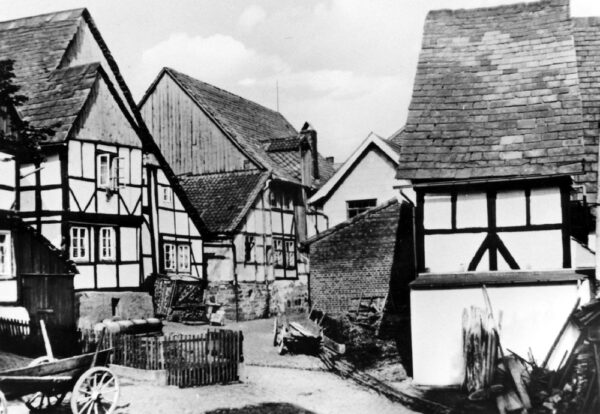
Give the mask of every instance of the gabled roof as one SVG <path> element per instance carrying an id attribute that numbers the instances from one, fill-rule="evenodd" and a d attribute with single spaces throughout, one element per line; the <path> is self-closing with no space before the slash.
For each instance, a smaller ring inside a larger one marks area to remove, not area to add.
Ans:
<path id="1" fill-rule="evenodd" d="M 336 170 L 328 181 L 314 194 L 309 199 L 310 204 L 316 203 L 330 196 L 346 177 L 354 168 L 366 153 L 375 147 L 379 149 L 384 154 L 397 166 L 398 162 L 400 147 L 398 144 L 385 139 L 371 132 L 345 162 Z"/>
<path id="2" fill-rule="evenodd" d="M 591 162 L 597 149 L 584 140 L 581 86 L 568 0 L 546 0 L 537 2 L 467 10 L 440 10 L 430 12 L 426 19 L 422 45 L 406 127 L 394 140 L 402 145 L 397 178 L 418 180 L 500 176 L 541 175 L 561 173 L 576 174 L 595 169 Z"/>
<path id="3" fill-rule="evenodd" d="M 260 193 L 269 177 L 268 172 L 254 170 L 248 171 L 192 175 L 183 175 L 179 177 L 183 188 L 209 230 L 212 234 L 229 234 L 235 232 Z"/>
<path id="4" fill-rule="evenodd" d="M 15 61 L 16 84 L 21 86 L 19 93 L 28 96 L 29 100 L 17 108 L 19 116 L 28 121 L 35 127 L 47 127 L 59 123 L 54 137 L 49 140 L 55 142 L 65 140 L 89 98 L 93 96 L 93 85 L 99 76 L 103 78 L 117 103 L 138 134 L 144 149 L 155 156 L 177 195 L 188 211 L 192 219 L 201 232 L 206 231 L 205 227 L 186 196 L 175 175 L 163 156 L 146 126 L 116 63 L 89 13 L 86 9 L 74 9 L 8 21 L 0 22 L 0 60 L 11 59 Z M 116 84 L 112 83 L 104 69 L 97 63 L 72 67 L 68 66 L 74 48 L 79 47 L 75 37 L 84 21 L 87 25 L 99 47 Z"/>
<path id="5" fill-rule="evenodd" d="M 145 102 L 163 76 L 167 75 L 171 77 L 200 109 L 209 116 L 212 120 L 233 142 L 238 148 L 260 168 L 272 171 L 275 179 L 299 183 L 300 170 L 291 168 L 288 162 L 297 157 L 293 153 L 298 151 L 297 143 L 298 131 L 278 112 L 219 88 L 186 75 L 171 68 L 163 68 L 140 101 L 139 107 L 143 106 Z M 320 165 L 322 165 L 326 174 L 330 172 L 325 160 L 320 157 Z M 281 155 L 284 151 L 288 155 Z M 297 163 L 299 166 L 299 154 Z"/>

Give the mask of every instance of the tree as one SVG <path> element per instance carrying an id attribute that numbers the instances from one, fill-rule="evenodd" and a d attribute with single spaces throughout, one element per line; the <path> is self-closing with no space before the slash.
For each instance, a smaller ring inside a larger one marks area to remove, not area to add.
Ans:
<path id="1" fill-rule="evenodd" d="M 36 158 L 41 158 L 41 143 L 54 135 L 54 125 L 50 127 L 44 127 L 40 128 L 32 126 L 27 120 L 17 119 L 12 126 L 11 130 L 6 133 L 0 129 L 0 144 L 15 146 L 17 150 L 27 152 Z M 26 95 L 19 94 L 20 86 L 14 83 L 16 76 L 14 72 L 14 60 L 4 60 L 0 62 L 0 117 L 6 118 L 10 118 L 15 110 L 29 99 Z"/>

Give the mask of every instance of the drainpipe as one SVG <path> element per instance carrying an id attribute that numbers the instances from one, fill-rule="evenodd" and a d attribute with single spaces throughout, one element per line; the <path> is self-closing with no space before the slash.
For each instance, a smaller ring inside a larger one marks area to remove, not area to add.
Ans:
<path id="1" fill-rule="evenodd" d="M 236 319 L 236 323 L 239 322 L 239 311 L 238 286 L 237 263 L 237 255 L 235 243 L 234 239 L 232 239 L 231 248 L 232 248 L 233 264 L 234 287 L 235 305 Z"/>

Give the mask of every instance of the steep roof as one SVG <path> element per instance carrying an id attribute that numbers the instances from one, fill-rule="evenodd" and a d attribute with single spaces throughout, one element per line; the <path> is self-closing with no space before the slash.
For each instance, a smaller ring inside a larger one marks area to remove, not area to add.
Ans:
<path id="1" fill-rule="evenodd" d="M 198 212 L 210 232 L 218 234 L 235 232 L 267 181 L 269 172 L 253 171 L 248 171 L 192 175 L 180 175 L 180 182 L 191 202 Z"/>
<path id="2" fill-rule="evenodd" d="M 467 10 L 440 10 L 430 12 L 426 19 L 422 47 L 406 127 L 393 140 L 402 145 L 397 177 L 416 180 L 525 175 L 541 175 L 561 173 L 577 174 L 595 169 L 592 164 L 597 149 L 584 140 L 581 88 L 568 0 L 545 0 L 537 2 Z"/>
<path id="3" fill-rule="evenodd" d="M 300 175 L 300 169 L 291 168 L 289 162 L 299 164 L 299 156 L 292 154 L 298 151 L 297 142 L 298 131 L 280 113 L 217 87 L 206 83 L 170 68 L 163 68 L 153 83 L 148 89 L 138 106 L 142 106 L 152 92 L 155 86 L 163 76 L 169 75 L 182 89 L 248 157 L 260 167 L 273 172 L 274 178 L 299 183 Z M 330 174 L 330 169 L 323 158 L 319 156 L 321 165 L 325 174 Z"/>
<path id="4" fill-rule="evenodd" d="M 308 203 L 313 204 L 330 197 L 330 196 L 343 181 L 353 170 L 364 154 L 376 147 L 391 160 L 397 166 L 400 152 L 400 145 L 389 140 L 383 138 L 372 132 L 371 132 L 344 163 L 338 168 L 333 170 L 333 165 L 330 167 L 334 172 L 329 180 L 325 182 L 317 192 L 311 196 Z"/>
<path id="5" fill-rule="evenodd" d="M 599 142 L 598 138 L 600 131 L 598 127 L 600 119 L 600 20 L 597 16 L 587 18 L 574 18 L 574 33 L 582 104 L 584 141 L 587 148 L 598 148 Z M 596 170 L 587 172 L 580 180 L 586 183 L 588 194 L 596 194 L 597 190 L 596 181 Z M 585 157 L 594 165 L 598 164 L 598 151 L 591 151 Z"/>
<path id="6" fill-rule="evenodd" d="M 301 166 L 300 143 L 301 137 L 297 136 L 280 139 L 272 139 L 264 144 L 265 149 L 270 159 L 297 181 L 301 182 L 302 178 Z M 318 156 L 319 179 L 315 180 L 312 176 L 313 187 L 318 188 L 332 177 L 335 171 L 333 164 L 319 154 Z"/>
<path id="7" fill-rule="evenodd" d="M 124 114 L 137 132 L 144 149 L 153 154 L 198 228 L 204 232 L 205 227 L 188 200 L 175 175 L 163 156 L 146 126 L 117 65 L 87 9 L 81 8 L 0 22 L 0 60 L 14 59 L 15 83 L 21 87 L 19 93 L 29 97 L 28 101 L 16 108 L 19 116 L 28 121 L 35 127 L 47 127 L 52 126 L 56 133 L 49 141 L 56 142 L 65 140 L 93 93 L 95 82 L 102 77 Z M 84 22 L 87 24 L 108 66 L 103 69 L 99 63 L 68 67 L 71 50 L 77 47 L 76 35 Z M 110 71 L 114 77 L 116 84 L 112 83 L 106 71 Z"/>

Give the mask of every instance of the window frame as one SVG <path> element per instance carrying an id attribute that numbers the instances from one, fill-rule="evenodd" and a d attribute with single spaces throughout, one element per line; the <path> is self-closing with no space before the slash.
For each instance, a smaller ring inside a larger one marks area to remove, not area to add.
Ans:
<path id="1" fill-rule="evenodd" d="M 84 263 L 90 261 L 90 230 L 88 227 L 78 226 L 72 226 L 69 233 L 70 235 L 70 259 L 75 262 Z M 80 255 L 83 246 L 85 255 Z M 82 229 L 84 233 L 82 237 L 81 233 Z M 80 234 L 75 235 L 76 230 Z M 75 239 L 79 241 L 78 243 L 75 243 Z M 75 252 L 79 252 L 76 256 Z"/>
<path id="2" fill-rule="evenodd" d="M 98 233 L 98 256 L 100 261 L 108 262 L 112 261 L 116 261 L 116 232 L 114 227 L 100 227 Z M 107 239 L 109 241 L 109 245 L 106 249 L 110 249 L 109 254 L 105 254 L 104 250 L 105 248 L 104 243 Z M 109 238 L 105 239 L 104 235 L 105 231 L 108 231 Z"/>
<path id="3" fill-rule="evenodd" d="M 256 236 L 252 235 L 244 235 L 244 264 L 253 263 L 257 263 L 256 256 L 256 249 L 257 245 L 256 240 Z"/>
<path id="4" fill-rule="evenodd" d="M 0 255 L 0 279 L 4 279 L 13 277 L 12 266 L 12 236 L 10 230 L 0 230 L 0 236 L 5 236 L 5 241 L 0 243 L 0 251 L 3 251 Z"/>
<path id="5" fill-rule="evenodd" d="M 369 210 L 377 206 L 377 198 L 370 198 L 368 199 L 364 199 L 346 200 L 346 207 L 347 219 L 352 218 Z M 351 206 L 351 203 L 368 203 L 370 206 L 363 206 L 355 207 Z"/>
<path id="6" fill-rule="evenodd" d="M 169 207 L 172 205 L 173 201 L 173 191 L 171 187 L 162 185 L 159 184 L 159 202 L 160 206 L 164 206 Z"/>
<path id="7" fill-rule="evenodd" d="M 129 182 L 128 178 L 129 172 L 125 170 L 128 168 L 128 164 L 123 156 L 119 156 L 118 153 L 99 151 L 97 154 L 97 178 L 96 180 L 98 188 L 112 190 L 114 191 L 124 187 Z M 103 162 L 105 162 L 107 167 L 103 173 Z"/>
<path id="8" fill-rule="evenodd" d="M 281 236 L 273 236 L 273 263 L 274 267 L 280 269 L 293 270 L 297 269 L 297 255 L 296 242 L 295 238 L 291 237 Z M 279 241 L 281 244 L 281 249 L 277 249 L 277 245 Z M 281 260 L 277 260 L 280 254 Z M 292 246 L 290 251 L 289 246 Z"/>
<path id="9" fill-rule="evenodd" d="M 193 254 L 191 244 L 191 242 L 186 241 L 162 240 L 160 244 L 160 269 L 161 273 L 188 274 L 192 275 L 192 260 Z M 187 266 L 183 266 L 183 263 L 180 263 L 180 254 L 183 249 L 187 249 Z M 169 253 L 170 257 L 167 257 L 166 247 L 171 245 L 171 253 Z M 167 263 L 172 262 L 171 266 L 167 267 Z"/>

